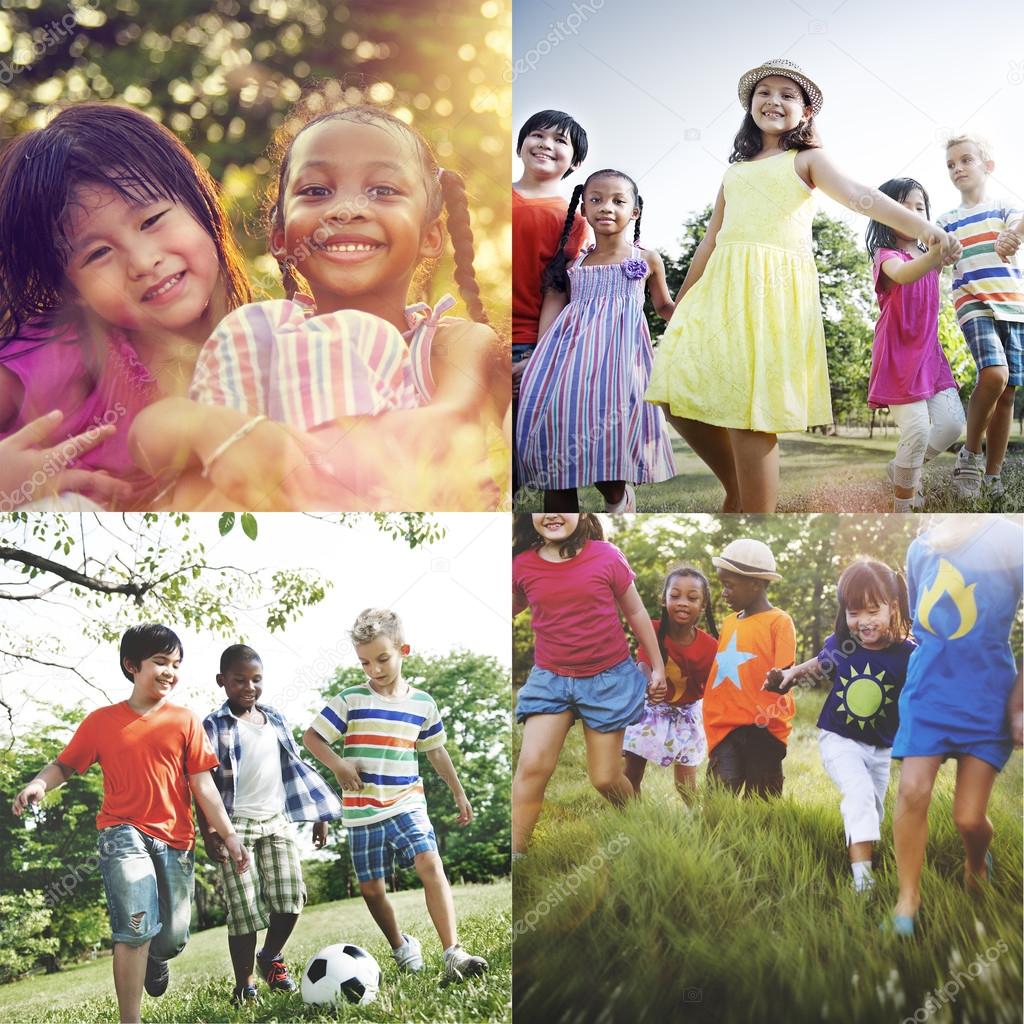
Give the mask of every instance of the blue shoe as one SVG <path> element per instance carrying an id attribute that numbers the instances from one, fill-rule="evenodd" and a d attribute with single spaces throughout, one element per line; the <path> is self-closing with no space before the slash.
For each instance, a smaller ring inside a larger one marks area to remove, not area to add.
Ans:
<path id="1" fill-rule="evenodd" d="M 884 933 L 903 937 L 913 937 L 915 933 L 915 925 L 916 921 L 915 916 L 901 915 L 893 914 L 890 918 L 882 922 L 880 928 Z"/>

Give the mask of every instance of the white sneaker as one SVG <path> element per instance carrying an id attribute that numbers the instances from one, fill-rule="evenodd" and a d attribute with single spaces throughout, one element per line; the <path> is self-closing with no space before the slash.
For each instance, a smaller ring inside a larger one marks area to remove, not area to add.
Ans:
<path id="1" fill-rule="evenodd" d="M 993 479 L 985 479 L 983 483 L 983 488 L 985 497 L 993 501 L 1002 498 L 1005 494 L 1005 486 L 1000 476 Z"/>
<path id="2" fill-rule="evenodd" d="M 965 499 L 975 500 L 980 496 L 983 474 L 980 459 L 964 458 L 962 454 L 958 454 L 952 474 L 952 486 L 957 497 Z M 960 449 L 962 453 L 966 449 Z"/>
<path id="3" fill-rule="evenodd" d="M 405 971 L 415 973 L 422 971 L 424 967 L 420 941 L 416 938 L 403 933 L 404 945 L 392 950 L 392 955 L 399 969 Z"/>
<path id="4" fill-rule="evenodd" d="M 444 953 L 444 972 L 447 979 L 454 981 L 461 981 L 466 977 L 479 975 L 488 970 L 488 962 L 481 957 L 470 955 L 459 943 Z"/>
<path id="5" fill-rule="evenodd" d="M 617 503 L 605 503 L 605 512 L 610 514 L 629 513 L 636 513 L 636 503 L 635 490 L 631 484 L 626 483 L 624 489 L 624 494 L 622 499 Z"/>

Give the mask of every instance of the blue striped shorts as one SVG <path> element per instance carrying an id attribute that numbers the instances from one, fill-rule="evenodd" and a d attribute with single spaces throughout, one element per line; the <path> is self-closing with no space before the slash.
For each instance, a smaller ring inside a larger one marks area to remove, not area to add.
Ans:
<path id="1" fill-rule="evenodd" d="M 371 824 L 348 827 L 348 841 L 353 865 L 359 883 L 387 877 L 392 871 L 395 858 L 402 867 L 412 866 L 416 854 L 438 850 L 435 833 L 425 810 L 415 809 Z"/>

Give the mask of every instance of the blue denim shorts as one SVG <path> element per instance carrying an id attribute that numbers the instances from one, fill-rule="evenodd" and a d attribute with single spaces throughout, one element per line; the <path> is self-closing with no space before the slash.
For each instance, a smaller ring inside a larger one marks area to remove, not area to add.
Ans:
<path id="1" fill-rule="evenodd" d="M 106 896 L 113 941 L 136 947 L 151 940 L 149 955 L 157 959 L 170 959 L 182 951 L 188 939 L 194 884 L 194 851 L 174 848 L 128 824 L 121 824 L 100 830 L 98 838 L 99 860 Z"/>
<path id="2" fill-rule="evenodd" d="M 438 850 L 436 836 L 426 811 L 417 808 L 372 824 L 348 827 L 348 840 L 352 861 L 359 883 L 387 877 L 391 872 L 396 858 L 402 867 L 412 866 L 416 854 Z"/>
<path id="3" fill-rule="evenodd" d="M 1009 375 L 1008 384 L 1012 386 L 1024 386 L 1024 323 L 999 320 L 984 315 L 970 319 L 961 325 L 963 335 L 979 370 L 991 366 L 1007 366 Z"/>
<path id="4" fill-rule="evenodd" d="M 639 721 L 643 714 L 647 680 L 632 658 L 628 657 L 621 662 L 594 676 L 576 678 L 562 675 L 534 666 L 526 682 L 519 691 L 516 706 L 516 718 L 519 723 L 536 714 L 557 714 L 568 710 L 573 712 L 575 718 L 581 718 L 585 726 L 599 732 L 615 732 Z"/>

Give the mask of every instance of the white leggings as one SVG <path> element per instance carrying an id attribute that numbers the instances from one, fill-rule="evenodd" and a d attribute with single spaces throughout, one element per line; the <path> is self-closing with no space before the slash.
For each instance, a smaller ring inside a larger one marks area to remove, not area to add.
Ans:
<path id="1" fill-rule="evenodd" d="M 961 435 L 965 424 L 964 410 L 957 390 L 947 389 L 927 399 L 903 405 L 890 405 L 890 412 L 900 431 L 900 439 L 894 457 L 894 476 L 896 484 L 906 487 L 916 486 L 916 479 L 924 462 L 945 450 Z"/>

